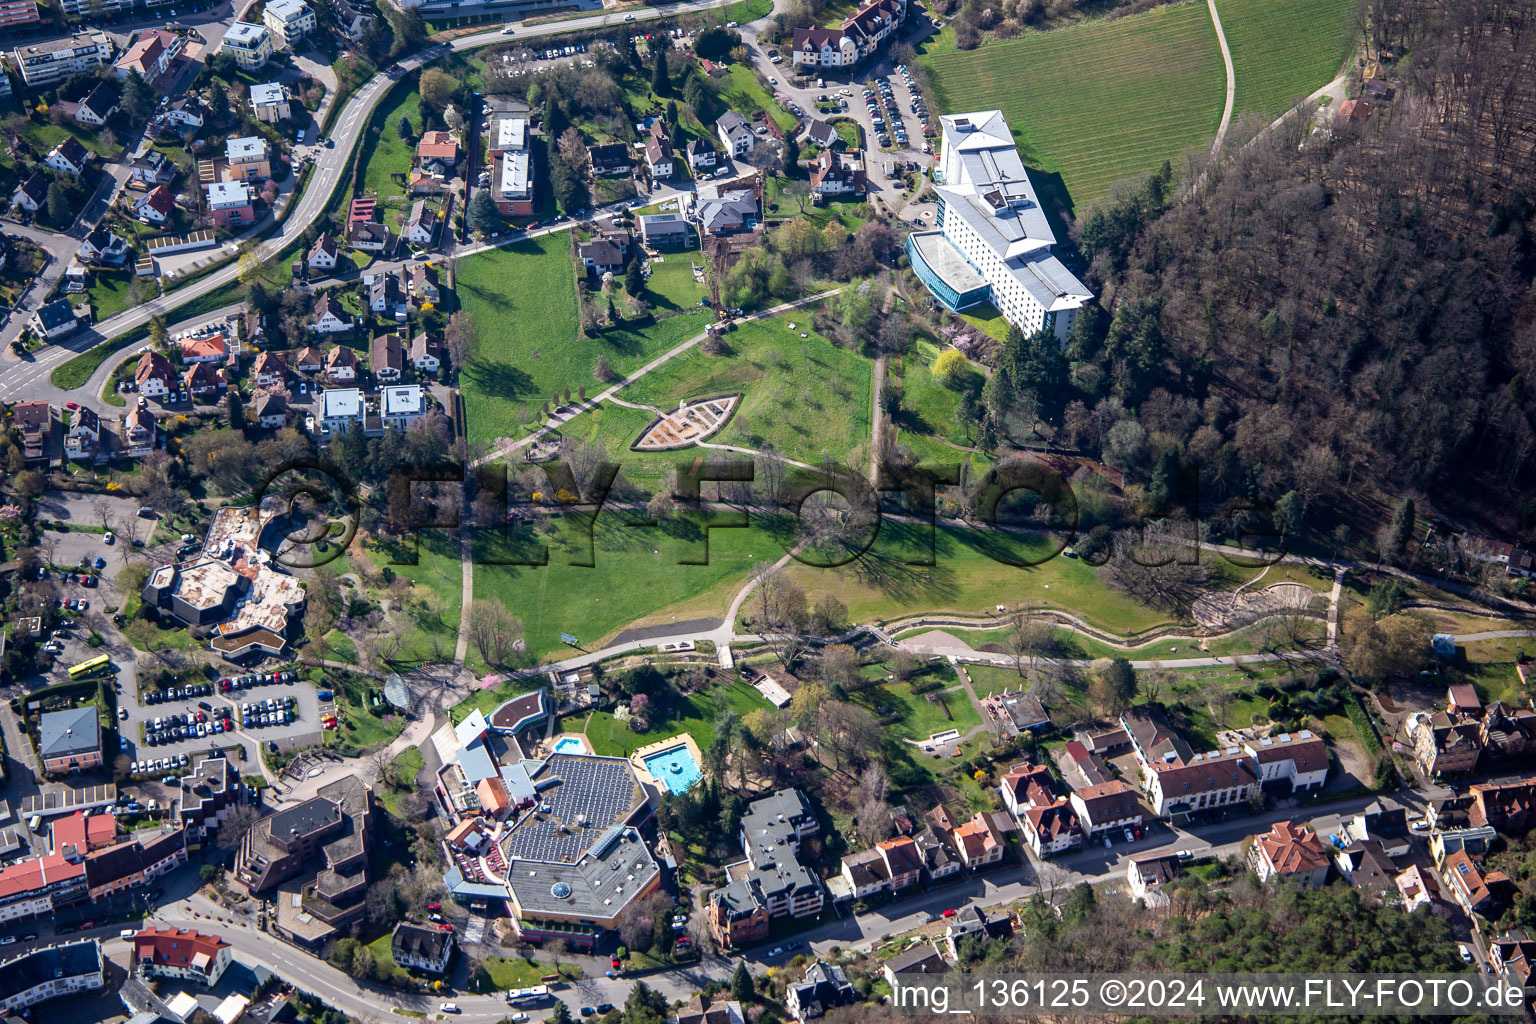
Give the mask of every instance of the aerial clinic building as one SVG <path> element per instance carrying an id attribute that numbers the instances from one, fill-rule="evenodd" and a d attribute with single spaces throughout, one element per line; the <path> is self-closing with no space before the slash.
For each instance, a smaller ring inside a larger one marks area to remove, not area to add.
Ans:
<path id="1" fill-rule="evenodd" d="M 957 312 L 989 301 L 1026 335 L 1046 327 L 1063 340 L 1074 324 L 1078 311 L 1093 295 L 1052 252 L 1056 238 L 1018 154 L 1008 124 L 999 110 L 942 116 L 942 155 L 936 178 L 936 230 L 910 234 L 906 248 L 913 269 L 936 298 Z"/>

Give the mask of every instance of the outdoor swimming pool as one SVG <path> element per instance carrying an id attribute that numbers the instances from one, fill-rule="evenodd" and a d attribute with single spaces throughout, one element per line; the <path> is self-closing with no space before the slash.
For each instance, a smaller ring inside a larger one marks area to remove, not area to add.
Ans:
<path id="1" fill-rule="evenodd" d="M 674 795 L 683 793 L 702 777 L 701 768 L 685 744 L 680 744 L 667 750 L 644 758 L 645 769 Z"/>
<path id="2" fill-rule="evenodd" d="M 564 754 L 586 754 L 585 744 L 577 738 L 566 736 L 557 741 L 554 747 L 554 752 Z"/>

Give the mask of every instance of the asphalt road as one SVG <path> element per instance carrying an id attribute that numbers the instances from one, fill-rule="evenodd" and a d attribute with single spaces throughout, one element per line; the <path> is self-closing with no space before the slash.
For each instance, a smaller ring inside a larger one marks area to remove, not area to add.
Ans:
<path id="1" fill-rule="evenodd" d="M 313 148 L 315 170 L 295 206 L 275 233 L 257 246 L 257 253 L 273 259 L 324 212 L 336 183 L 344 174 L 354 143 L 365 129 L 375 106 L 401 76 L 454 51 L 464 51 L 509 41 L 499 28 L 430 47 L 398 62 L 397 70 L 375 76 L 350 99 L 330 132 L 337 144 L 330 149 Z M 0 373 L 0 399 L 34 398 L 40 382 L 46 382 L 53 369 L 102 341 L 146 326 L 152 318 L 238 279 L 238 261 L 234 261 L 192 283 L 78 331 L 61 344 L 45 347 L 26 360 L 15 361 Z M 617 15 L 596 18 L 575 18 L 517 29 L 517 38 L 526 39 L 621 23 Z M 634 12 L 636 23 L 728 5 L 731 0 L 692 0 Z"/>

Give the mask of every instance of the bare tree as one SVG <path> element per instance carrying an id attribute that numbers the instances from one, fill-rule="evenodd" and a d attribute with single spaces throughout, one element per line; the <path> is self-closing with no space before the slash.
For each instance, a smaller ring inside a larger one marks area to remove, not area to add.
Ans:
<path id="1" fill-rule="evenodd" d="M 216 848 L 225 851 L 232 851 L 239 848 L 259 816 L 255 808 L 248 805 L 241 804 L 231 808 L 227 817 L 218 825 L 215 841 Z"/>
<path id="2" fill-rule="evenodd" d="M 108 528 L 112 504 L 110 500 L 104 496 L 99 496 L 91 501 L 90 507 L 94 515 L 98 520 L 103 530 Z"/>
<path id="3" fill-rule="evenodd" d="M 470 609 L 469 638 L 487 665 L 506 666 L 518 647 L 523 634 L 522 622 L 512 615 L 498 602 L 480 601 L 474 603 Z"/>

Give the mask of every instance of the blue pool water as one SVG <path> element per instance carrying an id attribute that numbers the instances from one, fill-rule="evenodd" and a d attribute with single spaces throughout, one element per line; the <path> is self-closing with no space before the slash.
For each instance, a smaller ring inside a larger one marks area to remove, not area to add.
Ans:
<path id="1" fill-rule="evenodd" d="M 645 758 L 644 763 L 648 771 L 673 794 L 681 794 L 702 777 L 700 767 L 685 744 Z"/>
<path id="2" fill-rule="evenodd" d="M 565 737 L 556 742 L 554 749 L 554 753 L 569 754 L 581 754 L 585 753 L 585 746 L 580 740 L 572 737 Z"/>

